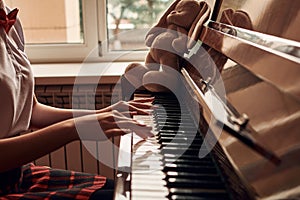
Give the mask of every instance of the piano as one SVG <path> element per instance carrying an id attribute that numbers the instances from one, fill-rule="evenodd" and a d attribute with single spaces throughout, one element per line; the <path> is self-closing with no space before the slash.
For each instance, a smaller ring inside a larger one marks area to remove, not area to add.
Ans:
<path id="1" fill-rule="evenodd" d="M 154 137 L 143 140 L 133 133 L 121 137 L 116 175 L 115 199 L 183 199 L 288 199 L 300 199 L 300 64 L 300 5 L 298 0 L 207 0 L 211 13 L 209 20 L 204 26 L 196 45 L 186 53 L 181 72 L 181 87 L 170 93 L 153 93 L 134 88 L 123 76 L 122 85 L 125 100 L 149 96 L 156 97 L 153 103 L 156 107 L 151 116 L 135 116 L 137 120 L 142 120 L 153 127 Z"/>

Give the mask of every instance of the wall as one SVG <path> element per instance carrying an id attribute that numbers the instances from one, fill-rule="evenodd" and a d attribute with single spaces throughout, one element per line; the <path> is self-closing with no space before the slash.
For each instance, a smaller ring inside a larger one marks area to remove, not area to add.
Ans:
<path id="1" fill-rule="evenodd" d="M 79 42 L 81 41 L 80 26 L 80 9 L 78 0 L 53 0 L 49 1 L 43 0 L 6 0 L 5 2 L 9 7 L 14 8 L 16 7 L 20 9 L 19 16 L 22 22 L 23 27 L 25 31 L 25 35 L 27 43 L 66 43 Z"/>

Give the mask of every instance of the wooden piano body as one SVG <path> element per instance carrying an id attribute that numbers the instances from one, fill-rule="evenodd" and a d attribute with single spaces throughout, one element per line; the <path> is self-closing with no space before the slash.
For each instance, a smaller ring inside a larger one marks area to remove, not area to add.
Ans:
<path id="1" fill-rule="evenodd" d="M 235 199 L 293 199 L 300 198 L 300 64 L 300 5 L 298 0 L 265 0 L 261 1 L 253 0 L 206 0 L 212 10 L 210 21 L 205 25 L 199 40 L 197 52 L 186 59 L 182 71 L 182 96 L 184 96 L 195 121 L 202 133 L 207 147 L 211 146 L 215 161 L 224 176 L 225 181 L 231 193 L 230 198 Z M 131 190 L 131 175 L 135 144 L 131 144 L 133 138 L 122 136 L 120 146 L 115 199 L 137 199 Z M 242 140 L 245 132 L 246 136 L 262 147 L 264 152 Z M 125 92 L 129 85 L 122 85 Z M 267 153 L 273 153 L 273 158 Z M 147 176 L 151 176 L 150 170 Z M 242 134 L 242 139 L 238 137 Z"/>

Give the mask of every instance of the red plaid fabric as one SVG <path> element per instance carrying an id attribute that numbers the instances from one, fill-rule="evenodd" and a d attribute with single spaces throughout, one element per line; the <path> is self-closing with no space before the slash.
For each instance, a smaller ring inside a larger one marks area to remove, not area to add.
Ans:
<path id="1" fill-rule="evenodd" d="M 106 181 L 106 178 L 102 176 L 83 173 L 71 171 L 66 170 L 54 169 L 44 166 L 37 166 L 30 164 L 24 167 L 23 171 L 23 175 L 22 182 L 17 183 L 16 187 L 12 188 L 12 193 L 2 196 L 0 196 L 0 200 L 11 200 L 20 199 L 24 200 L 47 199 L 89 199 L 93 192 L 103 187 Z"/>

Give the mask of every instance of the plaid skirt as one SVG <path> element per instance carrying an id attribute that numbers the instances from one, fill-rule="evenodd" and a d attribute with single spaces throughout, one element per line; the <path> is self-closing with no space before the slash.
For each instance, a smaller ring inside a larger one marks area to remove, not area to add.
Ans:
<path id="1" fill-rule="evenodd" d="M 2 186 L 0 192 L 0 200 L 28 199 L 32 200 L 33 199 L 89 199 L 92 194 L 97 190 L 101 188 L 105 185 L 106 181 L 106 177 L 84 173 L 65 170 L 58 169 L 54 169 L 44 166 L 36 166 L 31 163 L 30 164 L 23 166 L 22 170 L 21 170 L 19 179 L 12 184 L 10 183 L 4 187 Z"/>

